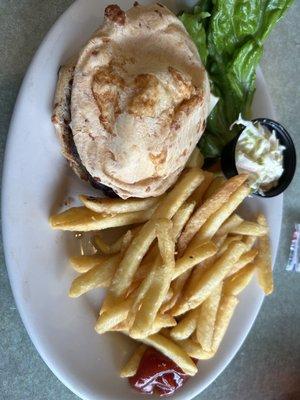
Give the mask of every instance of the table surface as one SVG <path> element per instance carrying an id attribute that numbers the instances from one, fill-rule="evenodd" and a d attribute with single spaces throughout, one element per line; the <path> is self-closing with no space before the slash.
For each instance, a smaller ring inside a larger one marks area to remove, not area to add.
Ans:
<path id="1" fill-rule="evenodd" d="M 293 223 L 300 222 L 300 174 L 296 173 L 293 183 L 284 195 L 284 213 L 280 244 L 275 267 L 275 293 L 266 299 L 259 315 L 247 339 L 232 362 L 213 384 L 195 399 L 208 400 L 300 400 L 300 274 L 285 271 Z M 10 118 L 22 79 L 31 60 L 43 37 L 61 13 L 71 4 L 73 0 L 0 0 L 0 52 L 1 56 L 0 81 L 0 154 L 2 162 Z M 73 394 L 55 377 L 42 360 L 29 339 L 14 303 L 5 266 L 2 248 L 1 247 L 0 292 L 0 398 L 6 400 L 27 400 L 54 399 L 69 400 L 79 398 Z M 272 33 L 266 45 L 263 60 L 261 65 L 278 114 L 278 119 L 286 126 L 293 137 L 298 151 L 300 147 L 300 37 L 300 1 L 296 0 L 294 4 Z"/>

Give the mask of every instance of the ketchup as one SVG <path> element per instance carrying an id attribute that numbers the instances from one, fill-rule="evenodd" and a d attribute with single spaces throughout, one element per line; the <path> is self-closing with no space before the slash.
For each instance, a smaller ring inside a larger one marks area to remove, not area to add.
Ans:
<path id="1" fill-rule="evenodd" d="M 173 394 L 176 390 L 182 386 L 189 376 L 183 372 L 180 367 L 167 357 L 158 351 L 150 347 L 146 349 L 146 350 L 140 362 L 137 372 L 134 376 L 129 378 L 130 385 L 136 390 L 145 394 L 155 394 L 161 397 Z"/>

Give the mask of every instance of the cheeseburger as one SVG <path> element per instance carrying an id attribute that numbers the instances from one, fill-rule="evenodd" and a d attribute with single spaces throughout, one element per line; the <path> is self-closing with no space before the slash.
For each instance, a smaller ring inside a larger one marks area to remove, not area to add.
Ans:
<path id="1" fill-rule="evenodd" d="M 54 103 L 53 122 L 61 140 L 63 154 L 68 160 L 72 168 L 81 179 L 90 181 L 95 186 L 122 198 L 135 197 L 143 198 L 162 195 L 175 182 L 204 131 L 208 111 L 210 96 L 208 77 L 199 57 L 197 50 L 180 20 L 170 10 L 158 3 L 144 7 L 136 3 L 131 9 L 125 12 L 116 5 L 110 5 L 105 10 L 104 26 L 97 30 L 75 59 L 70 61 L 60 69 Z"/>

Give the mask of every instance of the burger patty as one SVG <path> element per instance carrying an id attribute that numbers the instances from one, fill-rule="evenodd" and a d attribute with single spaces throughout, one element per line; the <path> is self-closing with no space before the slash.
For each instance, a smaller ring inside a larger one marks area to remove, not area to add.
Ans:
<path id="1" fill-rule="evenodd" d="M 95 178 L 93 178 L 83 165 L 80 158 L 73 138 L 73 134 L 70 126 L 71 118 L 71 113 L 70 108 L 73 78 L 76 61 L 73 57 L 66 65 L 61 66 L 58 73 L 58 81 L 54 101 L 54 106 L 52 120 L 61 143 L 63 156 L 67 159 L 70 166 L 79 178 L 90 183 L 95 188 L 102 191 L 107 197 L 119 197 L 112 189 L 102 184 Z"/>

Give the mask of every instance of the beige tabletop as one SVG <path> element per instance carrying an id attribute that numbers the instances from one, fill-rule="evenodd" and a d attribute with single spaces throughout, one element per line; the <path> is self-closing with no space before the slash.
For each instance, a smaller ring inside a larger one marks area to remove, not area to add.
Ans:
<path id="1" fill-rule="evenodd" d="M 205 400 L 300 400 L 300 274 L 285 272 L 293 223 L 300 222 L 300 174 L 296 172 L 296 177 L 284 196 L 284 213 L 280 244 L 275 267 L 275 293 L 266 299 L 259 315 L 248 337 L 233 361 L 212 385 L 196 399 Z M 1 161 L 3 157 L 10 118 L 22 79 L 31 60 L 43 37 L 58 17 L 74 1 L 70 0 L 0 0 L 0 141 Z M 8 279 L 2 249 L 1 250 L 0 288 L 0 400 L 69 400 L 77 398 L 57 379 L 42 360 L 28 337 L 15 306 Z M 299 152 L 300 146 L 300 0 L 296 0 L 284 19 L 279 23 L 266 44 L 262 67 L 278 115 L 278 119 L 290 131 Z"/>

